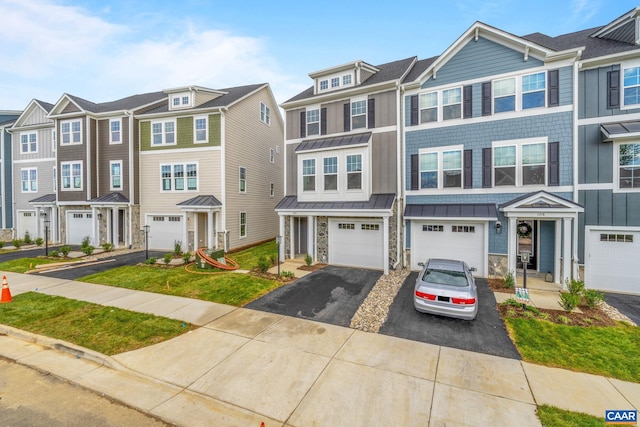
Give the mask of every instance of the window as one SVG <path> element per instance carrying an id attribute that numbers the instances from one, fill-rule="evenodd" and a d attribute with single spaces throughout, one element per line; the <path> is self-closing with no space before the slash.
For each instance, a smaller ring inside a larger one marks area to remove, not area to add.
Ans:
<path id="1" fill-rule="evenodd" d="M 633 243 L 633 235 L 627 234 L 606 234 L 602 233 L 604 234 L 600 234 L 600 241 L 615 242 Z"/>
<path id="2" fill-rule="evenodd" d="M 28 153 L 37 153 L 37 133 L 35 132 L 30 133 L 24 133 L 20 134 L 21 148 L 21 153 L 25 154 Z"/>
<path id="3" fill-rule="evenodd" d="M 115 119 L 117 120 L 110 120 L 110 143 L 121 143 L 121 123 L 120 119 Z"/>
<path id="4" fill-rule="evenodd" d="M 171 145 L 175 144 L 175 122 L 171 121 L 165 122 L 156 122 L 152 123 L 152 145 Z"/>
<path id="5" fill-rule="evenodd" d="M 420 122 L 424 123 L 437 121 L 438 117 L 438 92 L 432 92 L 430 93 L 420 94 L 419 102 L 420 110 Z"/>
<path id="6" fill-rule="evenodd" d="M 516 183 L 516 146 L 505 146 L 503 147 L 496 147 L 494 150 L 494 186 L 515 185 Z"/>
<path id="7" fill-rule="evenodd" d="M 53 178 L 52 182 L 53 186 L 53 191 L 56 192 L 57 192 L 58 188 L 57 183 L 57 169 L 54 165 L 53 170 Z"/>
<path id="8" fill-rule="evenodd" d="M 60 123 L 61 129 L 61 144 L 78 144 L 82 143 L 81 134 L 81 120 L 71 120 L 69 121 L 65 121 Z"/>
<path id="9" fill-rule="evenodd" d="M 422 228 L 423 231 L 430 232 L 442 232 L 445 230 L 444 229 L 443 225 L 423 225 Z"/>
<path id="10" fill-rule="evenodd" d="M 352 81 L 352 77 L 351 74 L 348 74 L 343 76 L 343 85 L 350 85 Z"/>
<path id="11" fill-rule="evenodd" d="M 545 107 L 546 72 L 543 72 L 522 76 L 522 109 Z"/>
<path id="12" fill-rule="evenodd" d="M 271 182 L 270 185 L 270 197 L 274 197 L 275 193 L 275 186 L 273 182 Z"/>
<path id="13" fill-rule="evenodd" d="M 304 159 L 303 162 L 302 172 L 303 176 L 303 191 L 315 191 L 315 159 Z"/>
<path id="14" fill-rule="evenodd" d="M 320 116 L 320 109 L 314 109 L 306 111 L 307 135 L 316 135 L 320 133 L 320 122 L 319 124 Z"/>
<path id="15" fill-rule="evenodd" d="M 265 105 L 265 104 L 261 102 L 260 105 L 260 120 L 265 123 L 265 124 L 270 125 L 270 108 Z"/>
<path id="16" fill-rule="evenodd" d="M 630 105 L 640 104 L 640 66 L 638 67 L 625 68 L 623 74 L 623 84 L 624 88 L 623 97 L 623 102 L 625 106 Z"/>
<path id="17" fill-rule="evenodd" d="M 438 188 L 438 153 L 424 153 L 420 155 L 420 188 Z"/>
<path id="18" fill-rule="evenodd" d="M 461 93 L 462 89 L 458 87 L 453 89 L 445 90 L 442 91 L 443 116 L 443 120 L 448 120 L 452 119 L 461 118 Z"/>
<path id="19" fill-rule="evenodd" d="M 275 150 L 272 148 L 271 147 L 269 151 L 270 163 L 274 164 L 275 162 Z"/>
<path id="20" fill-rule="evenodd" d="M 207 131 L 207 117 L 196 117 L 194 120 L 194 139 L 195 137 L 194 143 L 206 143 L 208 138 L 207 137 L 208 132 Z"/>
<path id="21" fill-rule="evenodd" d="M 111 190 L 122 190 L 122 161 L 110 161 L 110 173 L 111 177 L 110 181 L 111 185 Z"/>
<path id="22" fill-rule="evenodd" d="M 378 224 L 361 224 L 361 230 L 372 231 L 379 231 L 380 227 L 380 225 Z"/>
<path id="23" fill-rule="evenodd" d="M 351 223 L 339 223 L 338 225 L 338 229 L 345 230 L 355 230 L 355 224 Z"/>
<path id="24" fill-rule="evenodd" d="M 165 164 L 161 165 L 161 191 L 197 191 L 198 187 L 198 176 L 197 171 L 198 165 L 194 163 L 189 163 L 185 164 Z"/>
<path id="25" fill-rule="evenodd" d="M 426 152 L 421 152 L 419 165 L 420 167 L 420 189 L 427 189 L 450 188 L 462 188 L 462 149 L 455 149 L 449 148 L 436 151 Z"/>
<path id="26" fill-rule="evenodd" d="M 182 96 L 182 100 L 181 102 L 183 106 L 189 105 L 190 103 L 190 97 L 188 96 Z"/>
<path id="27" fill-rule="evenodd" d="M 37 192 L 37 168 L 29 168 L 25 169 L 21 169 L 22 192 L 25 193 Z"/>
<path id="28" fill-rule="evenodd" d="M 173 100 L 173 106 L 179 106 L 180 104 L 180 97 L 174 97 Z"/>
<path id="29" fill-rule="evenodd" d="M 469 226 L 453 225 L 452 228 L 452 232 L 465 233 L 475 233 L 475 226 Z"/>
<path id="30" fill-rule="evenodd" d="M 494 186 L 546 185 L 546 171 L 547 167 L 546 160 L 547 144 L 543 142 L 538 143 L 527 143 L 503 145 L 494 147 L 493 152 L 494 182 Z"/>
<path id="31" fill-rule="evenodd" d="M 546 157 L 546 145 L 542 143 L 536 144 L 527 144 L 522 146 L 522 185 L 545 185 Z"/>
<path id="32" fill-rule="evenodd" d="M 324 165 L 324 190 L 335 191 L 337 190 L 338 176 L 338 157 L 327 157 L 323 159 Z"/>
<path id="33" fill-rule="evenodd" d="M 54 152 L 56 151 L 57 141 L 57 133 L 55 128 L 53 129 L 52 130 L 52 151 Z"/>
<path id="34" fill-rule="evenodd" d="M 367 109 L 366 111 L 367 100 L 362 100 L 360 101 L 356 101 L 351 103 L 351 129 L 363 128 L 367 127 L 366 126 L 366 115 Z"/>
<path id="35" fill-rule="evenodd" d="M 245 167 L 240 167 L 239 170 L 239 192 L 242 193 L 246 193 L 247 191 L 246 181 L 247 177 L 247 171 Z"/>
<path id="36" fill-rule="evenodd" d="M 362 189 L 362 154 L 357 154 L 355 155 L 348 155 L 346 159 L 347 167 L 347 189 Z"/>
<path id="37" fill-rule="evenodd" d="M 494 113 L 497 113 L 511 111 L 515 111 L 515 101 L 516 81 L 515 77 L 506 79 L 493 81 L 493 97 Z"/>
<path id="38" fill-rule="evenodd" d="M 324 80 L 320 81 L 320 90 L 327 90 L 328 88 L 328 80 Z"/>
<path id="39" fill-rule="evenodd" d="M 618 154 L 619 188 L 622 189 L 640 189 L 640 144 L 619 144 Z"/>
<path id="40" fill-rule="evenodd" d="M 61 168 L 62 190 L 82 190 L 82 162 L 64 162 L 60 164 Z"/>
<path id="41" fill-rule="evenodd" d="M 245 212 L 240 212 L 240 237 L 246 237 L 247 235 L 247 213 Z"/>
<path id="42" fill-rule="evenodd" d="M 331 87 L 334 88 L 339 87 L 340 83 L 340 79 L 339 77 L 335 77 L 331 79 Z"/>
<path id="43" fill-rule="evenodd" d="M 462 184 L 462 150 L 456 150 L 454 151 L 445 151 L 442 153 L 443 163 L 442 167 L 443 173 L 443 187 L 448 188 L 454 187 L 461 188 Z"/>

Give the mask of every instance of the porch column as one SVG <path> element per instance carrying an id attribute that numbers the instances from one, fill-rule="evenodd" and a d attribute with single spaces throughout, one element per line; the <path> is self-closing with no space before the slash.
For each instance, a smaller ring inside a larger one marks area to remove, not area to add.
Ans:
<path id="1" fill-rule="evenodd" d="M 211 210 L 207 212 L 207 227 L 208 231 L 207 236 L 207 245 L 208 249 L 213 249 L 214 245 L 213 244 L 213 232 L 214 224 L 213 217 L 213 213 Z"/>
<path id="2" fill-rule="evenodd" d="M 98 244 L 97 230 L 98 226 L 98 219 L 97 217 L 98 211 L 96 208 L 92 208 L 92 236 L 90 236 L 90 238 L 92 245 L 97 246 Z M 68 228 L 70 224 L 67 224 Z"/>
<path id="3" fill-rule="evenodd" d="M 119 210 L 116 206 L 111 209 L 111 215 L 112 219 L 111 224 L 107 223 L 107 230 L 111 229 L 111 233 L 107 234 L 113 237 L 111 237 L 113 241 L 114 248 L 119 248 L 120 238 L 121 236 L 118 235 L 119 229 Z"/>
<path id="4" fill-rule="evenodd" d="M 508 271 L 515 274 L 517 263 L 517 217 L 509 217 L 508 232 Z"/>
<path id="5" fill-rule="evenodd" d="M 193 232 L 194 230 L 193 237 L 194 248 L 196 251 L 199 247 L 198 232 L 199 227 L 198 224 L 198 213 L 196 212 L 192 212 L 193 222 Z"/>
<path id="6" fill-rule="evenodd" d="M 294 230 L 294 217 L 290 215 L 289 220 L 289 225 L 290 245 L 290 251 L 289 258 L 292 259 L 295 257 L 295 251 Z"/>
<path id="7" fill-rule="evenodd" d="M 59 227 L 58 214 L 59 214 L 57 206 L 54 205 L 50 210 L 51 214 L 50 236 L 51 236 L 50 240 L 55 243 L 60 243 L 59 231 Z"/>
<path id="8" fill-rule="evenodd" d="M 285 258 L 285 216 L 283 215 L 279 215 L 279 235 L 281 239 L 281 243 L 279 247 L 279 257 L 282 262 Z M 290 243 L 291 241 L 291 235 L 290 237 Z"/>
<path id="9" fill-rule="evenodd" d="M 308 235 L 307 244 L 307 252 L 312 258 L 315 262 L 315 253 L 314 249 L 316 237 L 314 233 L 314 216 L 307 216 L 307 237 Z"/>
<path id="10" fill-rule="evenodd" d="M 383 271 L 385 275 L 389 274 L 389 219 L 386 215 L 383 219 Z"/>
<path id="11" fill-rule="evenodd" d="M 213 222 L 214 226 L 213 235 L 214 240 L 213 245 L 216 250 L 219 248 L 218 240 L 219 242 L 217 229 L 218 227 L 219 213 L 217 212 L 212 212 L 213 218 Z"/>
<path id="12" fill-rule="evenodd" d="M 555 221 L 555 247 L 554 254 L 555 252 L 554 261 L 554 283 L 559 284 L 561 283 L 561 265 L 562 253 L 561 255 L 562 247 L 562 224 L 560 218 Z"/>
<path id="13" fill-rule="evenodd" d="M 182 215 L 182 219 L 183 229 L 182 233 L 183 235 L 182 239 L 183 245 L 182 249 L 188 251 L 189 246 L 188 239 L 188 213 L 183 211 Z M 198 248 L 194 248 L 195 251 Z"/>
<path id="14" fill-rule="evenodd" d="M 36 218 L 36 228 L 35 235 L 30 237 L 35 240 L 36 238 L 41 237 L 41 233 L 42 225 L 43 218 L 41 218 L 41 211 L 39 207 L 36 207 L 36 214 L 35 212 Z M 19 238 L 25 237 L 23 236 L 19 236 Z"/>
<path id="15" fill-rule="evenodd" d="M 564 290 L 566 287 L 566 281 L 571 279 L 571 255 L 572 257 L 571 249 L 572 219 L 564 217 L 563 220 L 563 245 L 562 254 L 563 259 L 562 262 L 562 285 Z"/>

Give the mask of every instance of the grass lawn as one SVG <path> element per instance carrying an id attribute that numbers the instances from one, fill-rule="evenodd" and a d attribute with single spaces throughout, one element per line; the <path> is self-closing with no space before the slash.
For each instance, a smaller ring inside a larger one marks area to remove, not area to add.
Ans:
<path id="1" fill-rule="evenodd" d="M 167 340 L 194 329 L 193 325 L 179 321 L 153 315 L 133 312 L 55 296 L 50 296 L 33 292 L 29 292 L 13 297 L 13 302 L 0 305 L 0 323 L 42 335 L 59 339 L 91 349 L 107 355 L 112 355 L 137 349 Z"/>
<path id="2" fill-rule="evenodd" d="M 273 240 L 250 248 L 239 252 L 227 254 L 228 256 L 239 264 L 239 268 L 249 270 L 257 267 L 259 257 L 264 256 L 268 259 L 272 258 L 277 261 L 277 245 L 275 240 Z"/>
<path id="3" fill-rule="evenodd" d="M 621 323 L 614 327 L 585 327 L 562 325 L 542 320 L 518 318 L 507 318 L 505 321 L 510 334 L 524 360 L 530 362 L 546 366 L 557 367 L 615 378 L 640 384 L 640 328 Z"/>
<path id="4" fill-rule="evenodd" d="M 543 426 L 547 427 L 602 427 L 606 425 L 604 417 L 600 418 L 585 414 L 568 411 L 546 405 L 542 405 L 538 407 L 538 416 L 540 419 Z"/>
<path id="5" fill-rule="evenodd" d="M 65 262 L 65 259 L 57 259 L 35 258 L 21 258 L 0 263 L 0 270 L 18 273 L 24 273 L 34 268 L 38 265 Z"/>

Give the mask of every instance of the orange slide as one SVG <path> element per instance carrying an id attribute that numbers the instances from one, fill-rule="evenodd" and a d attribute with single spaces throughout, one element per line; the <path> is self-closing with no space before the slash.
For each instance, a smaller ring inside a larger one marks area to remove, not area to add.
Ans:
<path id="1" fill-rule="evenodd" d="M 238 269 L 239 265 L 233 260 L 225 255 L 224 256 L 226 263 L 219 262 L 215 259 L 211 258 L 206 252 L 206 248 L 198 248 L 198 254 L 204 262 L 216 268 L 227 270 L 234 270 Z"/>

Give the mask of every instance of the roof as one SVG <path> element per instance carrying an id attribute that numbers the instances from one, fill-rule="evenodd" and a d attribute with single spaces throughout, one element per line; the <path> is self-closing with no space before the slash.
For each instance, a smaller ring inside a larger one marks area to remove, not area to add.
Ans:
<path id="1" fill-rule="evenodd" d="M 543 190 L 525 194 L 500 205 L 499 207 L 501 211 L 520 209 L 553 209 L 564 210 L 569 209 L 581 212 L 584 211 L 584 206 L 560 196 L 548 192 Z"/>
<path id="2" fill-rule="evenodd" d="M 368 142 L 373 132 L 367 132 L 365 133 L 327 138 L 308 140 L 304 140 L 295 150 L 296 152 L 321 149 L 332 148 L 368 143 Z"/>
<path id="3" fill-rule="evenodd" d="M 286 196 L 276 205 L 275 210 L 328 210 L 391 210 L 395 199 L 395 194 L 372 194 L 368 201 L 336 201 L 299 202 L 297 196 Z"/>
<path id="4" fill-rule="evenodd" d="M 67 96 L 81 108 L 86 111 L 94 113 L 101 113 L 115 111 L 129 110 L 155 102 L 167 98 L 167 94 L 161 91 L 129 96 L 115 101 L 100 103 L 95 103 L 76 96 L 67 94 Z"/>
<path id="5" fill-rule="evenodd" d="M 10 125 L 16 122 L 17 118 L 15 118 L 2 122 L 0 122 L 0 127 L 8 125 Z"/>
<path id="6" fill-rule="evenodd" d="M 36 99 L 33 100 L 36 102 L 48 113 L 53 109 L 54 106 L 55 105 L 50 103 Z"/>
<path id="7" fill-rule="evenodd" d="M 601 131 L 607 139 L 612 139 L 628 137 L 634 137 L 640 135 L 640 121 L 627 121 L 629 122 L 609 123 L 600 125 Z"/>
<path id="8" fill-rule="evenodd" d="M 188 207 L 221 207 L 222 203 L 213 195 L 201 195 L 184 201 L 177 204 L 177 206 Z"/>
<path id="9" fill-rule="evenodd" d="M 45 195 L 44 195 L 29 201 L 29 203 L 36 204 L 46 204 L 55 203 L 56 201 L 56 194 L 47 194 Z"/>
<path id="10" fill-rule="evenodd" d="M 413 57 L 403 59 L 375 66 L 379 71 L 357 86 L 352 86 L 330 92 L 331 93 L 340 93 L 358 88 L 369 86 L 385 82 L 390 82 L 402 78 L 416 59 L 414 55 Z M 284 104 L 291 102 L 314 97 L 314 87 L 312 86 L 284 102 Z M 327 95 L 327 93 L 325 92 L 320 95 Z"/>
<path id="11" fill-rule="evenodd" d="M 407 204 L 403 215 L 407 218 L 481 218 L 493 220 L 497 220 L 497 212 L 496 205 L 492 203 L 479 204 L 446 204 Z"/>
<path id="12" fill-rule="evenodd" d="M 123 193 L 114 192 L 103 196 L 91 199 L 87 202 L 94 204 L 98 203 L 101 204 L 129 203 L 129 199 L 122 194 Z"/>
<path id="13" fill-rule="evenodd" d="M 430 58 L 417 61 L 415 65 L 412 68 L 403 81 L 403 83 L 410 82 L 415 80 L 424 73 L 424 72 L 439 56 L 435 56 Z"/>

